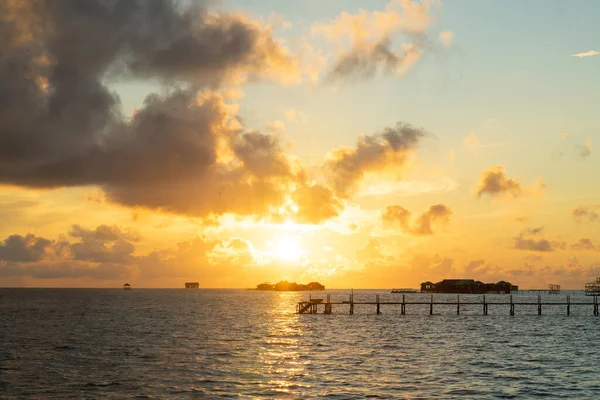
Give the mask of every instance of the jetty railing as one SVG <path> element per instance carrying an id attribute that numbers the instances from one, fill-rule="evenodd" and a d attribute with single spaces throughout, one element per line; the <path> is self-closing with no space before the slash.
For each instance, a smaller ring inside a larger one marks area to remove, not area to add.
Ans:
<path id="1" fill-rule="evenodd" d="M 314 299 L 310 296 L 309 301 L 301 301 L 296 304 L 296 313 L 301 314 L 319 314 L 319 306 L 323 305 L 323 314 L 332 314 L 334 305 L 340 305 L 349 306 L 349 314 L 354 315 L 355 305 L 371 305 L 376 306 L 376 314 L 381 314 L 381 310 L 383 306 L 400 306 L 400 311 L 401 315 L 405 315 L 407 306 L 425 305 L 429 305 L 429 314 L 433 316 L 434 305 L 447 306 L 456 306 L 456 314 L 460 316 L 461 306 L 478 305 L 482 307 L 483 315 L 488 315 L 488 309 L 489 305 L 499 306 L 504 305 L 509 306 L 509 315 L 515 316 L 515 306 L 537 306 L 537 314 L 542 316 L 542 310 L 543 306 L 562 306 L 566 307 L 566 314 L 571 315 L 571 306 L 593 306 L 593 315 L 598 316 L 599 312 L 598 296 L 594 296 L 593 302 L 572 302 L 570 294 L 566 296 L 566 301 L 548 301 L 542 302 L 541 295 L 537 295 L 537 302 L 525 301 L 514 301 L 512 294 L 507 301 L 488 301 L 484 294 L 482 301 L 461 301 L 460 296 L 458 294 L 455 301 L 442 301 L 434 300 L 434 296 L 431 294 L 429 301 L 406 301 L 406 295 L 402 295 L 402 301 L 381 301 L 378 293 L 375 297 L 375 301 L 355 301 L 353 292 L 349 297 L 349 301 L 331 301 L 331 297 L 329 293 L 325 299 Z"/>

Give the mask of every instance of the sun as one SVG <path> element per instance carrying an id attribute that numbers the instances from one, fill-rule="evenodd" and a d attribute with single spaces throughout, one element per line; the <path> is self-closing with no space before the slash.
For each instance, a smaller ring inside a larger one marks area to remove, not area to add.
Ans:
<path id="1" fill-rule="evenodd" d="M 289 261 L 297 261 L 304 253 L 301 243 L 300 237 L 294 236 L 290 236 L 286 235 L 280 237 L 276 239 L 273 245 L 273 254 L 278 257 L 284 260 Z"/>

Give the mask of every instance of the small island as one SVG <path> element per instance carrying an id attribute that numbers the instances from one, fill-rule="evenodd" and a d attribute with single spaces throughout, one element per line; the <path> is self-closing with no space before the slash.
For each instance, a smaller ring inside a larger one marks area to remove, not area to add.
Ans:
<path id="1" fill-rule="evenodd" d="M 262 283 L 257 285 L 256 289 L 259 290 L 289 291 L 321 291 L 325 289 L 325 286 L 317 282 L 311 282 L 308 284 L 298 284 L 294 282 L 281 281 L 275 284 L 267 283 Z"/>

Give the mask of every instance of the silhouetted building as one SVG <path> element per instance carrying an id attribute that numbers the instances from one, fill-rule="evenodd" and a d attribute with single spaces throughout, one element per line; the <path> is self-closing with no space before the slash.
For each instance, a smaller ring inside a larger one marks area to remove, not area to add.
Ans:
<path id="1" fill-rule="evenodd" d="M 123 289 L 126 290 L 131 290 L 131 285 L 127 283 L 126 282 L 123 286 Z"/>
<path id="2" fill-rule="evenodd" d="M 595 282 L 587 283 L 585 285 L 585 295 L 588 296 L 596 296 L 600 295 L 600 278 L 597 278 Z"/>
<path id="3" fill-rule="evenodd" d="M 197 282 L 186 282 L 185 284 L 185 288 L 188 289 L 199 289 L 199 283 Z"/>
<path id="4" fill-rule="evenodd" d="M 469 293 L 473 294 L 492 293 L 510 293 L 514 291 L 518 291 L 518 287 L 508 282 L 502 281 L 495 283 L 485 283 L 471 279 L 445 279 L 437 283 L 427 282 L 421 283 L 421 292 L 438 293 Z"/>
<path id="5" fill-rule="evenodd" d="M 270 283 L 262 283 L 258 285 L 257 286 L 257 290 L 274 290 L 274 285 Z"/>

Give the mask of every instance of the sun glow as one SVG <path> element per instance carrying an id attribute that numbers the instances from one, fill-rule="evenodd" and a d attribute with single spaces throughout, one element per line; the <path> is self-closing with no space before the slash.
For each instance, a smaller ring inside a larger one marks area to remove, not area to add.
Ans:
<path id="1" fill-rule="evenodd" d="M 304 253 L 301 244 L 301 238 L 297 236 L 290 236 L 286 235 L 280 237 L 276 239 L 273 245 L 273 255 L 284 260 L 291 261 L 297 261 Z"/>

